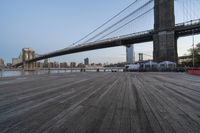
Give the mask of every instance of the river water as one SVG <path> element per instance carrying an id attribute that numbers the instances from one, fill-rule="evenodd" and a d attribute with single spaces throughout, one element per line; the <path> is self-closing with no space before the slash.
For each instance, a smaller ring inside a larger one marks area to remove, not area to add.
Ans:
<path id="1" fill-rule="evenodd" d="M 0 69 L 0 78 L 5 77 L 15 77 L 19 76 L 34 75 L 49 74 L 63 73 L 74 72 L 80 72 L 80 70 L 46 70 L 30 71 L 15 70 L 9 71 L 11 70 L 6 71 L 8 70 L 1 71 Z M 87 70 L 89 73 L 89 71 L 92 72 L 96 72 L 96 70 Z"/>
<path id="2" fill-rule="evenodd" d="M 25 71 L 18 70 L 14 71 L 0 71 L 0 78 L 5 77 L 11 77 L 22 76 L 31 75 L 35 75 L 48 74 L 59 73 L 72 72 L 68 70 L 67 71 L 63 70 L 49 70 L 51 71 L 46 70 L 34 71 Z M 77 71 L 72 71 L 75 72 Z"/>

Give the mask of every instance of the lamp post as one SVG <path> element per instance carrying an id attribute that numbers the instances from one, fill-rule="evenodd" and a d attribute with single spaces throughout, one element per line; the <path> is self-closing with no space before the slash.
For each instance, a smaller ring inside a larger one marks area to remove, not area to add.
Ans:
<path id="1" fill-rule="evenodd" d="M 195 66 L 195 56 L 194 43 L 194 31 L 191 32 L 193 32 L 192 36 L 192 40 L 193 52 L 192 57 L 193 69 Z"/>

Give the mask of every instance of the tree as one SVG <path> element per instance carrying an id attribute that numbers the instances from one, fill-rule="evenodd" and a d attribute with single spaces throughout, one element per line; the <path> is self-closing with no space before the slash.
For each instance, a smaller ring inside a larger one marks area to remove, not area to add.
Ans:
<path id="1" fill-rule="evenodd" d="M 200 43 L 199 43 L 195 46 L 194 51 L 194 55 L 195 59 L 194 57 L 195 61 L 194 59 L 195 63 L 195 67 L 199 67 L 200 65 Z M 189 51 L 189 56 L 191 56 L 192 58 L 193 53 L 193 49 L 191 48 L 187 51 Z M 192 64 L 192 60 L 188 63 Z"/>

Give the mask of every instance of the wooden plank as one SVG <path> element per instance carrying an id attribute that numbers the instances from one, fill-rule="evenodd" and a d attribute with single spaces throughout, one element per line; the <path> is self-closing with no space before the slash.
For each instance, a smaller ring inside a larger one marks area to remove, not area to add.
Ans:
<path id="1" fill-rule="evenodd" d="M 200 77 L 179 73 L 128 73 L 119 72 L 115 73 L 105 72 L 88 72 L 84 73 L 75 73 L 55 74 L 36 76 L 29 76 L 16 78 L 9 78 L 6 83 L 1 84 L 1 82 L 6 82 L 0 80 L 0 133 L 13 132 L 32 132 L 36 133 L 42 132 L 46 132 L 89 133 L 152 133 L 168 133 L 172 132 L 179 133 L 200 133 Z"/>

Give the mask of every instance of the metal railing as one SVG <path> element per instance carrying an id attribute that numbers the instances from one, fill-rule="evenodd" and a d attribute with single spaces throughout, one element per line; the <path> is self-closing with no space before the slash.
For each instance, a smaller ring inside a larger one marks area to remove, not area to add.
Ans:
<path id="1" fill-rule="evenodd" d="M 61 50 L 65 50 L 78 47 L 82 46 L 93 45 L 100 43 L 115 41 L 123 39 L 132 37 L 137 36 L 145 35 L 146 34 L 153 33 L 154 30 L 151 29 L 151 30 L 142 31 L 138 32 L 125 35 L 123 35 L 115 37 L 105 39 L 101 40 L 99 40 L 92 42 L 85 43 L 74 45 L 76 46 L 71 46 L 63 49 Z M 195 19 L 197 20 L 193 20 L 181 23 L 176 24 L 175 27 L 192 25 L 195 25 L 200 23 L 200 19 Z M 57 52 L 62 51 L 60 50 L 56 50 L 58 51 L 54 51 Z"/>
<path id="2" fill-rule="evenodd" d="M 123 35 L 115 37 L 105 39 L 101 40 L 99 40 L 92 42 L 85 43 L 74 45 L 76 46 L 72 46 L 59 50 L 57 50 L 53 52 L 51 52 L 45 55 L 52 54 L 58 52 L 60 52 L 74 48 L 76 48 L 84 46 L 88 46 L 95 45 L 101 43 L 107 42 L 116 41 L 132 37 L 137 36 L 141 36 L 147 34 L 153 33 L 155 31 L 152 29 L 150 30 L 149 30 L 138 32 L 125 35 Z M 200 19 L 195 19 L 197 20 L 193 20 L 181 23 L 176 24 L 175 27 L 179 27 L 193 25 L 200 24 Z"/>
<path id="3" fill-rule="evenodd" d="M 147 31 L 143 31 L 129 34 L 125 35 L 123 35 L 115 37 L 105 39 L 101 40 L 99 40 L 92 42 L 87 43 L 79 44 L 73 47 L 69 47 L 67 48 L 72 48 L 81 46 L 90 45 L 94 44 L 107 42 L 114 41 L 115 39 L 115 41 L 127 38 L 137 36 L 148 34 L 154 31 L 152 30 L 145 30 Z"/>
<path id="4" fill-rule="evenodd" d="M 177 27 L 178 25 L 178 27 L 181 26 L 186 26 L 193 25 L 200 24 L 200 19 L 194 19 L 196 20 L 192 20 L 185 22 L 176 24 L 175 26 Z"/>

